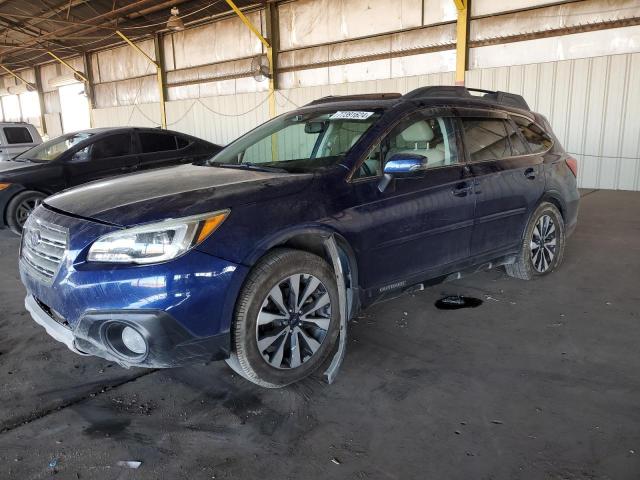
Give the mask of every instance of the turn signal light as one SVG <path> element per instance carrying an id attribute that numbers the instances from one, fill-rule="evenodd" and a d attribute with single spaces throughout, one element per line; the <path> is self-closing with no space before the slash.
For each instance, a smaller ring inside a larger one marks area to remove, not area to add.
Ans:
<path id="1" fill-rule="evenodd" d="M 11 184 L 9 183 L 0 183 L 0 191 L 1 191 L 11 186 Z"/>
<path id="2" fill-rule="evenodd" d="M 228 214 L 228 211 L 226 211 L 210 218 L 209 218 L 203 222 L 201 229 L 196 240 L 195 244 L 199 244 L 203 241 L 219 227 L 226 218 Z"/>
<path id="3" fill-rule="evenodd" d="M 578 169 L 578 163 L 576 159 L 572 157 L 567 157 L 566 162 L 569 168 L 573 174 L 577 177 Z"/>

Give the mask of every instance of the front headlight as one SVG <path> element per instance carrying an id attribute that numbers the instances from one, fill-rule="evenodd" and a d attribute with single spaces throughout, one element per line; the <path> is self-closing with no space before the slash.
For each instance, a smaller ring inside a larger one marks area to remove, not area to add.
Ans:
<path id="1" fill-rule="evenodd" d="M 89 251 L 87 260 L 97 262 L 147 264 L 160 262 L 176 258 L 202 242 L 219 227 L 229 214 L 229 210 L 224 210 L 207 214 L 168 220 L 156 223 L 125 229 L 105 235 L 94 242 Z"/>
<path id="2" fill-rule="evenodd" d="M 8 188 L 13 184 L 8 183 L 0 183 L 0 191 Z"/>

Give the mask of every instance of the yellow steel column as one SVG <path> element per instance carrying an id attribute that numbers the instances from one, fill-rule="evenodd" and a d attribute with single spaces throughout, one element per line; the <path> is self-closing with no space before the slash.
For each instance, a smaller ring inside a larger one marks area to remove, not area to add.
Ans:
<path id="1" fill-rule="evenodd" d="M 116 32 L 124 41 L 135 49 L 149 60 L 156 68 L 157 82 L 159 93 L 160 105 L 161 125 L 163 129 L 167 129 L 166 114 L 164 92 L 163 76 L 160 64 L 160 62 L 153 59 L 142 50 L 120 31 L 116 29 Z"/>
<path id="2" fill-rule="evenodd" d="M 456 85 L 465 86 L 465 72 L 467 68 L 468 40 L 468 8 L 469 0 L 453 0 L 457 9 L 457 20 L 456 29 L 457 33 L 456 38 L 456 68 L 455 81 Z"/>
<path id="3" fill-rule="evenodd" d="M 272 47 L 270 43 L 251 22 L 235 4 L 232 0 L 226 0 L 226 2 L 250 31 L 252 31 L 265 47 L 269 66 L 269 109 L 270 117 L 274 117 L 276 112 L 275 93 L 275 77 Z"/>

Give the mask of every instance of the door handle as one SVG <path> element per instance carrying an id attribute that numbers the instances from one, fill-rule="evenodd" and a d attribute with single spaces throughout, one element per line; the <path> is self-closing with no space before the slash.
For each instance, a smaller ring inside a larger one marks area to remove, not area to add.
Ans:
<path id="1" fill-rule="evenodd" d="M 468 195 L 473 189 L 473 185 L 469 182 L 463 182 L 458 184 L 453 188 L 452 193 L 454 196 L 463 197 Z"/>
<path id="2" fill-rule="evenodd" d="M 536 178 L 536 172 L 534 168 L 527 168 L 524 172 L 525 177 L 528 179 L 532 180 Z"/>

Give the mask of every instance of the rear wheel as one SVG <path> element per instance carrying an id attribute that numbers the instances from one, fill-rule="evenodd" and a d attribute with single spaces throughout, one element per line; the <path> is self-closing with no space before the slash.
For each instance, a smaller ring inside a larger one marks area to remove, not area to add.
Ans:
<path id="1" fill-rule="evenodd" d="M 520 251 L 515 263 L 505 265 L 506 273 L 513 277 L 528 280 L 550 273 L 562 263 L 565 241 L 565 231 L 563 218 L 555 205 L 548 202 L 542 202 L 532 216 L 525 231 Z"/>
<path id="2" fill-rule="evenodd" d="M 335 343 L 338 333 L 338 293 L 334 273 L 323 259 L 307 252 L 285 249 L 280 249 L 267 254 L 250 273 L 236 304 L 232 359 L 230 363 L 247 379 L 263 387 L 274 388 L 285 386 L 307 377 L 325 361 Z"/>
<path id="3" fill-rule="evenodd" d="M 25 191 L 16 195 L 8 204 L 6 212 L 6 219 L 8 227 L 17 235 L 21 235 L 23 226 L 29 216 L 42 201 L 47 196 L 39 192 L 33 191 Z"/>

